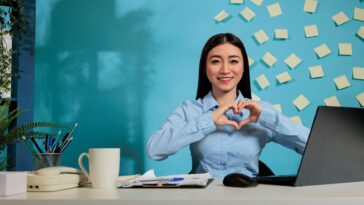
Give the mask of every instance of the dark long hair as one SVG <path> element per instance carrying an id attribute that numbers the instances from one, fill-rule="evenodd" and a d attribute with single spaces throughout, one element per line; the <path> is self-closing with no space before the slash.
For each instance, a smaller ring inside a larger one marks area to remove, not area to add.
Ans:
<path id="1" fill-rule="evenodd" d="M 245 98 L 251 98 L 250 76 L 249 73 L 249 64 L 247 54 L 244 46 L 240 39 L 234 35 L 230 33 L 220 33 L 222 34 L 217 34 L 211 37 L 206 43 L 202 50 L 199 67 L 199 72 L 198 85 L 196 99 L 204 97 L 212 88 L 212 86 L 206 75 L 206 64 L 207 56 L 210 50 L 217 46 L 225 43 L 229 43 L 237 47 L 241 50 L 243 61 L 244 66 L 243 67 L 244 71 L 242 79 L 239 82 L 237 86 L 237 90 L 240 90 Z"/>

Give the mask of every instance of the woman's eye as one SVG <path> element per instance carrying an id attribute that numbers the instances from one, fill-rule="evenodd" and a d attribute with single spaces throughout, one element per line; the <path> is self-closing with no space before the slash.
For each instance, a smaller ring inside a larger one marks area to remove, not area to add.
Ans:
<path id="1" fill-rule="evenodd" d="M 219 62 L 219 60 L 212 60 L 211 63 L 214 64 L 218 64 Z"/>
<path id="2" fill-rule="evenodd" d="M 240 61 L 236 60 L 231 60 L 230 63 L 232 64 L 236 64 Z"/>

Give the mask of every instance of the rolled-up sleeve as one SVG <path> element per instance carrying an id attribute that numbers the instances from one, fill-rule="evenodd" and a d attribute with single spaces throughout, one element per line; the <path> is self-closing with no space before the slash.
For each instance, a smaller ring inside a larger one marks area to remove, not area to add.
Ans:
<path id="1" fill-rule="evenodd" d="M 267 128 L 272 131 L 271 141 L 278 143 L 299 153 L 302 154 L 305 148 L 308 138 L 310 130 L 302 125 L 295 123 L 290 119 L 274 109 L 275 108 L 268 103 L 262 103 L 263 108 L 257 123 L 258 123 L 262 126 Z"/>
<path id="2" fill-rule="evenodd" d="M 162 160 L 175 153 L 184 147 L 192 143 L 201 140 L 205 136 L 210 133 L 216 130 L 216 127 L 213 121 L 211 113 L 205 113 L 198 115 L 194 118 L 190 119 L 185 115 L 194 111 L 189 109 L 191 109 L 191 101 L 185 101 L 182 106 L 178 108 L 168 117 L 166 121 L 149 139 L 147 146 L 147 153 L 150 158 L 157 160 Z"/>

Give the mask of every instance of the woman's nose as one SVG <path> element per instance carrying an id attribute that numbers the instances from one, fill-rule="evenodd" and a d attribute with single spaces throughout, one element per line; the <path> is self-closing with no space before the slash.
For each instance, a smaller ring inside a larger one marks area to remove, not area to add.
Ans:
<path id="1" fill-rule="evenodd" d="M 229 70 L 229 65 L 226 63 L 222 63 L 220 70 L 220 73 L 226 74 L 224 73 L 229 73 L 230 69 Z"/>

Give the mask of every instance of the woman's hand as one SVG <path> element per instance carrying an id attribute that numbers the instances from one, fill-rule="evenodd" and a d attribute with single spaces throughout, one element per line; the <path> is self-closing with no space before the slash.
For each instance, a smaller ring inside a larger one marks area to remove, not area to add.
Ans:
<path id="1" fill-rule="evenodd" d="M 238 122 L 230 120 L 225 116 L 225 113 L 231 108 L 233 108 L 234 112 L 237 110 L 237 106 L 233 102 L 226 105 L 218 107 L 215 111 L 212 112 L 212 117 L 215 124 L 216 125 L 231 125 L 237 128 L 238 129 L 241 127 Z"/>
<path id="2" fill-rule="evenodd" d="M 244 100 L 240 101 L 236 107 L 235 106 L 234 113 L 240 113 L 243 108 L 248 109 L 250 112 L 250 114 L 248 118 L 244 120 L 239 122 L 238 126 L 238 130 L 239 129 L 247 124 L 252 123 L 256 123 L 258 120 L 263 108 L 262 107 L 260 104 L 254 101 Z"/>

